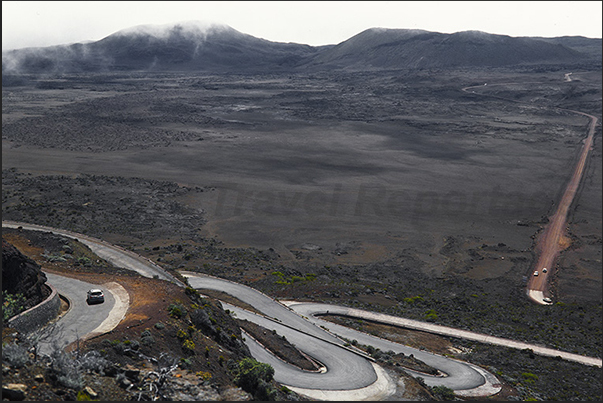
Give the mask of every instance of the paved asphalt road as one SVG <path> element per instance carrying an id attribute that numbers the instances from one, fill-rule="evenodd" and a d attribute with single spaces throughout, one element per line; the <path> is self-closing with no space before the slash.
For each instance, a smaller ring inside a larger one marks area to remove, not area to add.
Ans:
<path id="1" fill-rule="evenodd" d="M 332 332 L 350 340 L 357 340 L 360 344 L 371 345 L 384 351 L 391 351 L 411 355 L 446 374 L 446 377 L 435 377 L 410 371 L 406 371 L 414 376 L 421 376 L 429 386 L 446 386 L 456 390 L 476 388 L 484 384 L 485 380 L 481 373 L 475 370 L 470 364 L 454 360 L 438 355 L 376 337 L 356 330 L 319 319 L 314 316 L 318 313 L 344 314 L 348 316 L 359 317 L 345 307 L 325 304 L 316 304 L 294 303 L 289 306 L 295 311 L 307 317 L 318 326 L 324 326 Z"/>
<path id="2" fill-rule="evenodd" d="M 234 312 L 237 318 L 244 319 L 257 323 L 284 336 L 301 350 L 326 366 L 326 373 L 304 371 L 285 363 L 254 343 L 248 343 L 254 357 L 260 361 L 271 364 L 275 369 L 275 379 L 288 386 L 309 389 L 345 390 L 364 388 L 371 385 L 377 380 L 377 376 L 370 362 L 365 355 L 344 347 L 345 341 L 315 325 L 268 296 L 246 286 L 229 281 L 189 272 L 181 272 L 186 276 L 191 287 L 198 289 L 208 289 L 224 291 L 251 305 L 266 316 L 261 316 L 245 310 L 223 303 L 226 308 Z"/>
<path id="3" fill-rule="evenodd" d="M 24 229 L 48 232 L 52 232 L 69 238 L 76 239 L 87 246 L 100 257 L 111 263 L 115 266 L 124 268 L 135 271 L 146 277 L 155 277 L 176 283 L 181 286 L 185 286 L 182 283 L 153 262 L 132 252 L 98 239 L 66 230 L 47 227 L 39 225 L 25 223 L 6 221 L 2 221 L 2 227 L 17 228 L 21 227 Z"/>
<path id="4" fill-rule="evenodd" d="M 457 391 L 488 388 L 489 393 L 484 395 L 494 394 L 500 390 L 497 379 L 492 375 L 484 376 L 485 371 L 477 370 L 475 366 L 378 338 L 341 326 L 313 318 L 314 308 L 321 312 L 325 311 L 317 304 L 301 304 L 305 309 L 299 314 L 260 292 L 243 285 L 221 279 L 190 272 L 182 272 L 193 288 L 218 290 L 226 292 L 251 305 L 267 317 L 278 318 L 278 323 L 240 309 L 235 311 L 238 317 L 250 320 L 283 334 L 301 350 L 322 362 L 327 368 L 326 374 L 302 374 L 293 368 L 264 353 L 263 360 L 268 360 L 279 369 L 275 375 L 278 381 L 291 386 L 316 389 L 357 389 L 367 386 L 376 380 L 375 371 L 368 366 L 369 361 L 358 354 L 342 348 L 342 340 L 334 334 L 379 348 L 383 351 L 392 351 L 411 354 L 447 375 L 439 377 L 407 371 L 413 375 L 423 377 L 429 386 L 445 386 Z M 324 330 L 321 325 L 328 328 L 329 332 Z M 291 304 L 294 310 L 297 304 Z M 361 360 L 365 362 L 362 368 Z M 366 372 L 360 374 L 361 369 Z"/>
<path id="5" fill-rule="evenodd" d="M 368 335 L 315 318 L 316 314 L 351 308 L 323 304 L 289 303 L 289 307 L 258 291 L 244 285 L 198 273 L 182 272 L 193 288 L 218 290 L 228 293 L 253 306 L 265 316 L 258 315 L 234 306 L 222 303 L 240 318 L 250 320 L 284 335 L 300 349 L 323 364 L 327 371 L 317 372 L 303 371 L 281 361 L 248 338 L 247 343 L 254 357 L 260 361 L 270 363 L 275 369 L 275 379 L 293 389 L 317 399 L 340 400 L 383 400 L 395 390 L 395 383 L 384 371 L 361 352 L 351 347 L 344 346 L 345 342 L 337 335 L 385 350 L 411 354 L 447 375 L 443 377 L 434 377 L 423 374 L 413 374 L 423 377 L 426 383 L 431 386 L 442 385 L 454 389 L 457 394 L 468 397 L 490 396 L 501 389 L 495 376 L 474 365 L 429 353 Z M 61 345 L 111 329 L 124 317 L 129 302 L 127 292 L 116 283 L 103 284 L 107 301 L 103 304 L 88 306 L 85 301 L 87 289 L 100 287 L 81 281 L 47 273 L 48 279 L 56 288 L 72 302 L 70 310 L 59 320 L 60 326 L 50 328 L 42 348 L 48 351 L 56 341 Z M 104 247 L 112 251 L 107 261 L 120 262 L 121 267 L 135 270 L 148 277 L 156 276 L 159 267 L 141 257 L 132 257 L 133 253 L 99 241 Z M 63 233 L 59 230 L 25 224 L 3 222 L 3 226 L 20 226 L 30 229 Z M 82 240 L 83 236 L 65 231 L 69 236 Z M 354 315 L 380 315 L 375 313 L 354 312 Z M 161 278 L 170 279 L 168 273 L 163 272 Z M 87 244 L 93 244 L 97 241 L 86 238 Z M 599 358 L 593 365 L 601 365 Z M 128 266 L 132 261 L 135 267 Z"/>
<path id="6" fill-rule="evenodd" d="M 97 284 L 88 283 L 75 279 L 45 272 L 48 282 L 54 286 L 62 296 L 68 298 L 70 305 L 69 310 L 53 325 L 47 326 L 41 330 L 38 352 L 42 354 L 50 354 L 55 348 L 63 348 L 68 344 L 93 332 L 103 324 L 115 306 L 116 301 L 112 293 Z M 93 288 L 102 288 L 105 295 L 105 303 L 88 305 L 86 301 L 87 290 Z"/>
<path id="7" fill-rule="evenodd" d="M 295 345 L 307 354 L 319 360 L 326 368 L 325 373 L 304 371 L 284 362 L 260 347 L 256 348 L 251 347 L 254 357 L 259 360 L 271 364 L 275 369 L 275 379 L 279 382 L 291 386 L 313 389 L 322 389 L 339 390 L 356 389 L 368 386 L 378 380 L 369 360 L 348 350 L 315 337 L 308 335 L 297 330 L 256 314 L 228 305 L 226 308 L 234 312 L 237 318 L 244 319 L 254 322 L 271 330 L 276 330 L 278 334 L 286 337 L 288 341 Z"/>
<path id="8" fill-rule="evenodd" d="M 521 350 L 529 349 L 542 356 L 557 357 L 587 365 L 602 366 L 602 358 L 584 356 L 528 343 L 450 327 L 374 312 L 348 307 L 319 303 L 306 303 L 280 301 L 298 313 L 307 317 L 318 325 L 326 326 L 330 328 L 336 328 L 331 323 L 320 320 L 316 316 L 327 314 L 335 314 L 363 319 L 379 323 L 387 324 L 403 328 L 424 331 L 434 334 L 474 341 L 486 344 L 498 345 Z M 429 363 L 429 358 L 425 356 L 425 361 Z"/>

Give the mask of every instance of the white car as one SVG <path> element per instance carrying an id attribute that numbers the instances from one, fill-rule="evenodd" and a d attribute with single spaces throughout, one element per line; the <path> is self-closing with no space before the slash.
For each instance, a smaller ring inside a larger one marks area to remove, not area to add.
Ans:
<path id="1" fill-rule="evenodd" d="M 104 301 L 104 295 L 102 290 L 98 289 L 89 289 L 87 293 L 87 303 L 90 304 L 99 303 L 103 303 Z"/>
<path id="2" fill-rule="evenodd" d="M 540 275 L 539 274 L 539 272 L 538 271 L 534 271 L 533 275 L 536 276 Z"/>
<path id="3" fill-rule="evenodd" d="M 547 271 L 547 268 L 543 268 L 542 271 L 544 273 L 548 272 Z"/>

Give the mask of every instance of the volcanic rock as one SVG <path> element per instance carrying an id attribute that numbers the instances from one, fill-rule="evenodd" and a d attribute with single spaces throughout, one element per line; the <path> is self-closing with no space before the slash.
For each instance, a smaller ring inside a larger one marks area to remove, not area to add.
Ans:
<path id="1" fill-rule="evenodd" d="M 33 260 L 24 255 L 13 245 L 3 239 L 2 242 L 2 290 L 14 295 L 21 294 L 25 297 L 25 308 L 28 309 L 38 304 L 43 301 L 47 293 L 44 285 L 47 280 L 46 275 L 41 271 L 41 267 Z"/>

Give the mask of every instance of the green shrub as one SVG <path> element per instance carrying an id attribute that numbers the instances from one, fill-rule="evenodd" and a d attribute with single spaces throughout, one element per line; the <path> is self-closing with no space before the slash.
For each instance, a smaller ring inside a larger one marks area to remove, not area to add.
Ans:
<path id="1" fill-rule="evenodd" d="M 254 399 L 258 401 L 275 401 L 277 391 L 273 389 L 269 383 L 263 380 L 259 380 L 258 384 L 254 393 Z"/>
<path id="2" fill-rule="evenodd" d="M 455 400 L 455 395 L 453 389 L 449 388 L 445 386 L 436 386 L 431 388 L 432 393 L 437 399 L 438 400 L 448 401 Z"/>
<path id="3" fill-rule="evenodd" d="M 210 372 L 204 371 L 198 371 L 196 374 L 196 376 L 200 377 L 203 381 L 209 381 L 212 379 L 212 375 Z"/>
<path id="4" fill-rule="evenodd" d="M 92 401 L 92 400 L 91 396 L 87 393 L 84 391 L 82 390 L 78 392 L 77 397 L 77 401 Z"/>
<path id="5" fill-rule="evenodd" d="M 25 310 L 24 303 L 25 305 L 25 298 L 21 293 L 15 294 L 10 294 L 5 289 L 2 293 L 3 303 L 2 302 L 3 322 L 7 323 L 10 318 L 17 315 Z"/>
<path id="6" fill-rule="evenodd" d="M 189 369 L 192 365 L 192 363 L 189 359 L 185 358 L 181 358 L 179 363 L 179 367 L 182 369 Z"/>
<path id="7" fill-rule="evenodd" d="M 261 391 L 260 389 L 265 389 L 266 383 L 273 381 L 274 369 L 271 365 L 259 362 L 252 358 L 247 357 L 240 361 L 239 360 L 237 372 L 234 382 L 244 390 L 254 395 L 258 394 L 265 394 L 266 390 Z"/>
<path id="8" fill-rule="evenodd" d="M 527 384 L 533 384 L 538 380 L 538 376 L 534 374 L 526 372 L 523 372 L 521 375 L 524 381 L 523 382 Z"/>
<path id="9" fill-rule="evenodd" d="M 113 344 L 113 348 L 116 353 L 120 355 L 123 355 L 125 351 L 126 347 L 125 344 L 124 344 L 120 342 L 118 340 L 116 344 Z"/>
<path id="10" fill-rule="evenodd" d="M 201 331 L 206 334 L 212 334 L 216 332 L 214 325 L 216 322 L 208 313 L 205 309 L 196 309 L 191 312 L 190 318 L 192 322 L 195 327 Z"/>
<path id="11" fill-rule="evenodd" d="M 185 315 L 187 311 L 186 310 L 186 309 L 182 304 L 178 303 L 173 303 L 168 306 L 168 312 L 170 316 L 175 318 L 178 319 Z"/>
<path id="12" fill-rule="evenodd" d="M 145 329 L 141 334 L 141 343 L 146 346 L 147 346 L 151 345 L 155 343 L 155 340 L 151 333 L 149 329 Z"/>
<path id="13" fill-rule="evenodd" d="M 420 295 L 416 295 L 418 296 L 404 298 L 403 301 L 407 303 L 414 303 L 418 301 L 424 301 L 424 298 Z"/>
<path id="14" fill-rule="evenodd" d="M 437 321 L 438 317 L 436 311 L 433 309 L 429 309 L 425 314 L 425 319 L 428 321 L 433 322 Z"/>
<path id="15" fill-rule="evenodd" d="M 193 297 L 200 297 L 200 295 L 199 291 L 189 286 L 185 288 L 185 292 L 188 296 Z"/>
<path id="16" fill-rule="evenodd" d="M 76 262 L 78 264 L 80 264 L 88 267 L 92 265 L 92 261 L 87 257 L 79 257 Z"/>
<path id="17" fill-rule="evenodd" d="M 194 354 L 195 347 L 195 343 L 191 340 L 189 339 L 187 339 L 183 341 L 182 346 L 186 353 L 190 354 Z"/>

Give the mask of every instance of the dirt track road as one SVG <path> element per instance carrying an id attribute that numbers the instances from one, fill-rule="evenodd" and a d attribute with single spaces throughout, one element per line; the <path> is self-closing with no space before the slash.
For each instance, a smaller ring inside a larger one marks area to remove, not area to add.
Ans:
<path id="1" fill-rule="evenodd" d="M 553 216 L 549 217 L 549 223 L 537 241 L 536 251 L 538 258 L 529 278 L 527 286 L 527 293 L 528 297 L 539 304 L 548 305 L 553 302 L 545 302 L 544 298 L 548 293 L 548 278 L 560 252 L 569 246 L 565 232 L 568 213 L 579 187 L 586 164 L 588 155 L 592 147 L 595 130 L 598 120 L 595 116 L 579 111 L 561 108 L 556 109 L 581 115 L 589 118 L 590 122 L 587 136 L 572 176 Z M 483 93 L 481 95 L 517 103 L 524 103 L 524 102 Z M 462 88 L 462 91 L 477 94 L 473 89 L 484 87 L 480 85 Z M 512 83 L 489 84 L 490 87 L 512 84 Z M 566 81 L 570 75 L 566 74 Z M 537 276 L 532 275 L 537 271 Z M 546 268 L 546 273 L 542 272 Z"/>
<path id="2" fill-rule="evenodd" d="M 591 150 L 596 124 L 597 126 L 597 118 L 591 115 L 578 111 L 570 110 L 571 112 L 585 116 L 590 118 L 590 122 L 587 139 L 586 138 L 576 167 L 570 181 L 567 186 L 555 213 L 549 220 L 549 224 L 538 240 L 537 248 L 538 258 L 537 262 L 533 269 L 540 274 L 537 276 L 531 275 L 527 288 L 529 297 L 539 303 L 546 304 L 542 299 L 548 291 L 547 286 L 548 285 L 547 278 L 551 272 L 550 268 L 554 268 L 555 261 L 560 252 L 567 246 L 564 240 L 566 226 L 567 216 L 570 207 L 578 190 L 584 170 L 589 152 Z M 543 268 L 547 268 L 547 272 L 543 273 Z"/>

